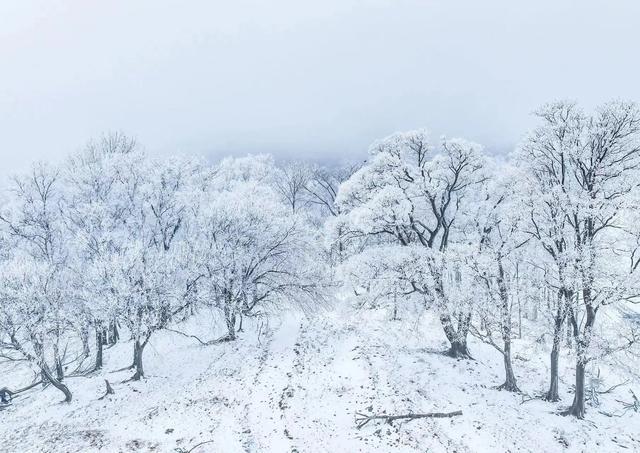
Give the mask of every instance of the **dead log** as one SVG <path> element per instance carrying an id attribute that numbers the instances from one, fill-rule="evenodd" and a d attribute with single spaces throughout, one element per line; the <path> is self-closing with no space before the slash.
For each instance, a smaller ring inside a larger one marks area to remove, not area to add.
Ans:
<path id="1" fill-rule="evenodd" d="M 397 420 L 407 420 L 409 421 L 422 418 L 447 418 L 462 415 L 462 410 L 446 413 L 435 412 L 431 413 L 423 413 L 399 415 L 368 415 L 361 413 L 356 413 L 356 420 L 357 428 L 359 429 L 363 427 L 372 420 L 382 420 L 389 424 Z"/>

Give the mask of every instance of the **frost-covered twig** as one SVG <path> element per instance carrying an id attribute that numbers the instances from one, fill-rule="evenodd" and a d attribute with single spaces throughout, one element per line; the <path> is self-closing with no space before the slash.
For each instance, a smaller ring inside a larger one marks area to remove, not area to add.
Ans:
<path id="1" fill-rule="evenodd" d="M 630 409 L 637 413 L 640 412 L 640 400 L 631 389 L 630 391 L 632 398 L 632 402 L 628 402 L 621 400 L 615 400 L 623 405 L 622 411 L 619 413 L 612 413 L 601 411 L 599 412 L 605 415 L 611 417 L 621 417 L 626 414 Z"/>
<path id="2" fill-rule="evenodd" d="M 597 391 L 598 394 L 605 394 L 610 393 L 614 390 L 622 386 L 629 384 L 630 382 L 629 380 L 625 380 L 625 381 L 618 384 L 614 385 L 607 389 L 602 391 Z"/>

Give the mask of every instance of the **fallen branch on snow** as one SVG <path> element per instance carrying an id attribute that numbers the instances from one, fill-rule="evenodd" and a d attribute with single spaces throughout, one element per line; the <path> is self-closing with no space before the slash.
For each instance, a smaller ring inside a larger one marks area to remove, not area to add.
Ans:
<path id="1" fill-rule="evenodd" d="M 545 395 L 544 394 L 540 394 L 538 395 L 530 396 L 526 395 L 522 395 L 521 405 L 531 401 L 538 400 L 544 400 Z"/>
<path id="2" fill-rule="evenodd" d="M 184 336 L 188 338 L 192 338 L 198 341 L 201 345 L 206 346 L 232 341 L 233 339 L 229 335 L 225 335 L 217 339 L 206 341 L 201 340 L 200 338 L 194 335 L 185 333 L 174 329 L 165 328 L 165 330 Z"/>
<path id="3" fill-rule="evenodd" d="M 363 427 L 372 420 L 383 420 L 390 425 L 393 421 L 406 419 L 410 421 L 411 420 L 423 418 L 447 418 L 462 415 L 462 410 L 452 412 L 446 413 L 433 412 L 435 413 L 423 413 L 399 415 L 368 415 L 361 413 L 356 413 L 356 420 L 357 428 L 359 429 Z"/>

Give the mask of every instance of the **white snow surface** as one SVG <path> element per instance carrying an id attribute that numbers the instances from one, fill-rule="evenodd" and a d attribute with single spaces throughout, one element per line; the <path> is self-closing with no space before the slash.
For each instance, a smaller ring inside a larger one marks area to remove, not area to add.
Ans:
<path id="1" fill-rule="evenodd" d="M 444 338 L 438 320 L 425 316 L 419 322 L 391 321 L 387 312 L 339 307 L 309 315 L 289 314 L 262 326 L 247 322 L 237 342 L 203 346 L 193 339 L 166 331 L 154 335 L 144 354 L 146 378 L 139 382 L 124 382 L 132 371 L 113 372 L 130 364 L 133 345 L 125 340 L 105 351 L 105 369 L 100 374 L 66 378 L 75 399 L 69 404 L 60 403 L 61 394 L 52 388 L 30 390 L 16 398 L 13 405 L 0 412 L 0 451 L 7 452 L 273 452 L 592 452 L 640 451 L 640 416 L 608 417 L 598 411 L 614 411 L 629 394 L 625 386 L 601 397 L 602 407 L 589 409 L 585 422 L 557 414 L 570 401 L 571 359 L 561 357 L 561 380 L 562 402 L 523 401 L 524 396 L 496 390 L 503 376 L 501 356 L 489 347 L 472 341 L 473 360 L 456 360 L 443 356 Z M 541 393 L 546 385 L 547 349 L 517 339 L 514 343 L 514 365 L 521 389 L 529 395 Z M 355 412 L 394 414 L 462 410 L 463 416 L 393 423 L 370 422 L 361 429 L 356 429 Z M 213 337 L 209 316 L 199 316 L 174 329 L 203 337 Z M 1 384 L 19 388 L 29 382 L 30 375 L 0 364 Z M 100 400 L 105 391 L 104 379 L 109 379 L 116 393 Z"/>

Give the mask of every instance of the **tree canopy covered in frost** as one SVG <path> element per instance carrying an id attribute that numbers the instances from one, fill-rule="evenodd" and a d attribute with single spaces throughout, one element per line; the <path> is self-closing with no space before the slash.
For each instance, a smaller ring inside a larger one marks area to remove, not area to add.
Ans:
<path id="1" fill-rule="evenodd" d="M 200 207 L 194 216 L 190 238 L 191 248 L 198 264 L 195 270 L 200 298 L 223 312 L 228 331 L 224 339 L 233 340 L 236 336 L 236 322 L 239 317 L 265 314 L 275 307 L 292 301 L 304 305 L 312 305 L 321 295 L 324 276 L 323 264 L 317 260 L 321 255 L 319 240 L 305 215 L 293 210 L 287 197 L 281 197 L 277 189 L 265 178 L 274 176 L 276 170 L 272 163 L 263 159 L 253 160 L 247 158 L 224 161 L 214 172 L 207 190 L 199 191 L 196 204 Z"/>
<path id="2" fill-rule="evenodd" d="M 419 278 L 402 278 L 403 269 L 413 273 L 415 266 L 393 266 L 395 275 L 409 285 L 402 292 L 408 294 L 416 293 L 438 310 L 446 334 L 451 344 L 451 355 L 468 355 L 466 340 L 470 318 L 470 311 L 465 298 L 450 297 L 450 275 L 457 274 L 455 260 L 450 257 L 454 252 L 450 246 L 458 232 L 458 224 L 464 221 L 464 206 L 473 191 L 478 190 L 487 177 L 484 170 L 485 160 L 479 145 L 460 139 L 444 139 L 438 148 L 432 144 L 426 131 L 420 130 L 393 135 L 373 144 L 370 150 L 371 160 L 341 186 L 337 201 L 342 213 L 342 221 L 334 224 L 340 226 L 339 241 L 347 244 L 355 239 L 357 248 L 365 237 L 368 243 L 389 244 L 388 255 L 379 255 L 383 259 L 396 253 L 403 254 L 398 260 L 399 265 L 406 259 L 414 260 L 419 263 Z M 359 274 L 366 280 L 376 276 Z M 394 277 L 387 275 L 391 282 Z"/>

